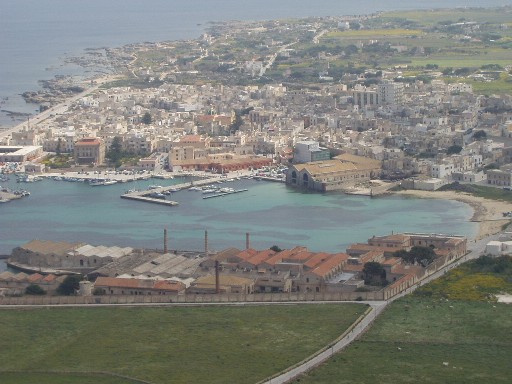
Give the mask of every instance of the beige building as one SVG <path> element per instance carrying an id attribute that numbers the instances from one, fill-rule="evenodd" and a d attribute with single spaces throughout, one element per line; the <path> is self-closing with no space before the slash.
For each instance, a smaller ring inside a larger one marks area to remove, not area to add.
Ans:
<path id="1" fill-rule="evenodd" d="M 286 177 L 286 182 L 289 186 L 320 191 L 322 192 L 343 189 L 361 183 L 369 181 L 373 178 L 378 177 L 381 171 L 381 162 L 377 160 L 349 154 L 343 154 L 331 160 L 320 161 L 293 165 L 288 169 Z"/>
<path id="2" fill-rule="evenodd" d="M 0 162 L 22 162 L 29 161 L 38 157 L 43 154 L 43 148 L 40 146 L 0 146 Z"/>
<path id="3" fill-rule="evenodd" d="M 98 138 L 84 138 L 75 143 L 74 150 L 74 159 L 77 164 L 90 164 L 99 165 L 104 163 L 106 150 L 104 142 Z"/>
<path id="4" fill-rule="evenodd" d="M 81 272 L 88 272 L 98 268 L 131 253 L 133 249 L 129 247 L 122 248 L 117 247 L 94 246 L 81 243 L 74 243 L 34 240 L 20 247 L 14 248 L 8 262 L 23 268 L 36 271 L 55 270 Z"/>
<path id="5" fill-rule="evenodd" d="M 182 282 L 169 280 L 138 279 L 134 278 L 98 277 L 94 284 L 95 291 L 107 295 L 176 295 L 185 291 L 185 286 Z"/>
<path id="6" fill-rule="evenodd" d="M 236 276 L 220 274 L 219 279 L 219 287 L 221 293 L 235 293 L 250 294 L 254 292 L 255 283 L 253 279 L 250 279 Z M 187 293 L 195 293 L 199 294 L 204 293 L 216 293 L 216 278 L 213 274 L 198 278 L 187 290 Z"/>
<path id="7" fill-rule="evenodd" d="M 506 186 L 511 186 L 512 178 L 512 173 L 508 171 L 496 170 L 488 170 L 487 173 L 487 183 L 491 185 Z"/>
<path id="8" fill-rule="evenodd" d="M 13 273 L 5 271 L 0 274 L 0 295 L 23 295 L 27 287 L 31 285 L 37 285 L 43 289 L 48 294 L 55 294 L 57 289 L 66 277 L 67 276 L 57 276 L 53 274 L 45 275 L 37 273 L 31 274 L 27 274 L 23 272 L 19 273 Z"/>

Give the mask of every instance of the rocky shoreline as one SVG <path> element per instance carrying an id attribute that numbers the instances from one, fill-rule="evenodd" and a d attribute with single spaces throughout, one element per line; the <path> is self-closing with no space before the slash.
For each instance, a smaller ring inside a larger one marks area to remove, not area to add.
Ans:
<path id="1" fill-rule="evenodd" d="M 26 103 L 30 103 L 43 105 L 45 104 L 54 105 L 59 103 L 69 97 L 80 93 L 84 91 L 84 88 L 75 84 L 73 78 L 70 76 L 57 76 L 52 80 L 41 80 L 38 82 L 42 85 L 42 89 L 37 91 L 27 91 L 21 94 Z"/>

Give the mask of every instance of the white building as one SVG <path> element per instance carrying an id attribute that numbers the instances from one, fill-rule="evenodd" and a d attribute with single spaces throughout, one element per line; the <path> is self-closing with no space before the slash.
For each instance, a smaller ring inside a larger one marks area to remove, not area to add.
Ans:
<path id="1" fill-rule="evenodd" d="M 294 163 L 306 163 L 314 161 L 329 160 L 330 158 L 330 152 L 325 149 L 321 149 L 318 142 L 314 141 L 304 141 L 296 143 L 294 153 L 294 157 L 293 159 Z"/>
<path id="2" fill-rule="evenodd" d="M 404 84 L 391 81 L 387 81 L 377 85 L 379 86 L 377 89 L 381 104 L 399 105 L 403 103 L 404 99 Z"/>

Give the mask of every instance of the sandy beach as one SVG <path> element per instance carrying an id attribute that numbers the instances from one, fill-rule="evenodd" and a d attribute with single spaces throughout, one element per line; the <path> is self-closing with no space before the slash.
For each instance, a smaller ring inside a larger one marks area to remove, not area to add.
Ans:
<path id="1" fill-rule="evenodd" d="M 503 217 L 504 212 L 512 211 L 512 203 L 502 201 L 486 199 L 463 193 L 451 191 L 432 191 L 410 190 L 395 192 L 402 195 L 408 195 L 423 198 L 447 199 L 459 201 L 468 204 L 472 207 L 474 212 L 471 221 L 479 222 L 479 229 L 476 240 L 478 240 L 487 236 L 498 233 L 502 230 L 502 226 L 510 222 L 509 218 Z"/>

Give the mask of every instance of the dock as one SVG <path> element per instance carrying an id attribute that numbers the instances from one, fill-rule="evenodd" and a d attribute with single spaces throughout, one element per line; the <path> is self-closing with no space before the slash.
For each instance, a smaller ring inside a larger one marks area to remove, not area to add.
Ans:
<path id="1" fill-rule="evenodd" d="M 241 190 L 236 190 L 228 192 L 223 192 L 205 196 L 203 196 L 203 199 L 207 199 L 211 198 L 220 197 L 237 193 L 248 191 L 248 189 L 239 189 Z"/>
<path id="2" fill-rule="evenodd" d="M 275 182 L 279 182 L 284 183 L 286 180 L 282 178 L 269 176 L 255 176 L 254 178 L 257 180 L 261 180 Z"/>
<path id="3" fill-rule="evenodd" d="M 142 195 L 124 194 L 125 195 L 121 195 L 121 198 L 139 201 L 152 203 L 170 206 L 175 206 L 179 204 L 178 202 L 169 200 L 151 197 Z"/>
<path id="4" fill-rule="evenodd" d="M 178 184 L 141 191 L 137 191 L 126 193 L 120 196 L 121 198 L 139 201 L 152 203 L 170 206 L 175 206 L 180 204 L 175 201 L 168 200 L 161 198 L 155 198 L 148 195 L 160 193 L 164 194 L 168 192 L 173 192 L 184 189 L 187 189 L 194 186 L 199 186 L 211 184 L 216 182 L 220 179 L 218 178 L 212 178 L 200 180 L 196 180 L 192 182 Z"/>

